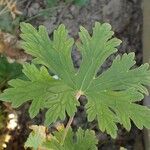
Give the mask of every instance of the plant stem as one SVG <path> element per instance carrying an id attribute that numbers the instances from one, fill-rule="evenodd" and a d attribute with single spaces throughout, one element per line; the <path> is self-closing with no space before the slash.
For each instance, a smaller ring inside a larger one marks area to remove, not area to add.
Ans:
<path id="1" fill-rule="evenodd" d="M 69 129 L 73 121 L 74 117 L 75 116 L 71 117 L 70 117 L 68 122 L 64 131 L 64 134 L 62 140 L 62 145 L 63 145 L 66 137 Z"/>
<path id="2" fill-rule="evenodd" d="M 68 122 L 64 131 L 64 133 L 61 144 L 63 145 L 66 137 L 69 129 L 73 121 L 74 117 L 73 115 L 72 117 L 70 117 Z M 80 98 L 81 94 L 81 92 L 78 92 L 76 95 L 76 99 L 78 100 Z"/>

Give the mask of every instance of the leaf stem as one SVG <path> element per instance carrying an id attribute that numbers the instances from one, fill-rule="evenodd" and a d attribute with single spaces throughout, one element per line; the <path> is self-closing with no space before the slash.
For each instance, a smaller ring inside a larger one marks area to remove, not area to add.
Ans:
<path id="1" fill-rule="evenodd" d="M 73 121 L 74 117 L 73 115 L 72 117 L 70 117 L 68 122 L 64 131 L 64 134 L 62 140 L 62 145 L 63 145 L 66 137 L 69 129 Z"/>
<path id="2" fill-rule="evenodd" d="M 61 144 L 63 145 L 66 137 L 69 129 L 73 121 L 74 117 L 73 115 L 72 117 L 70 117 L 68 122 L 64 131 L 64 133 Z M 76 95 L 76 99 L 78 100 L 82 94 L 83 93 L 79 91 Z"/>

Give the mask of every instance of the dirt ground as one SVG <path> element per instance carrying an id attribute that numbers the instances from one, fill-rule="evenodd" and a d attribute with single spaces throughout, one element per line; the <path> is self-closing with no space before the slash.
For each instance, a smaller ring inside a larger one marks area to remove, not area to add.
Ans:
<path id="1" fill-rule="evenodd" d="M 54 9 L 53 7 L 47 16 L 36 16 L 40 11 L 46 7 L 43 0 L 24 0 L 19 7 L 23 13 L 26 22 L 30 22 L 35 26 L 41 25 L 41 24 L 46 26 L 50 36 L 51 36 L 54 29 L 61 23 L 65 24 L 69 30 L 69 34 L 77 40 L 78 36 L 79 26 L 81 25 L 87 28 L 91 32 L 92 27 L 96 21 L 105 22 L 109 22 L 112 26 L 116 36 L 122 40 L 123 42 L 119 49 L 119 54 L 132 51 L 136 53 L 136 57 L 137 65 L 140 65 L 142 62 L 142 17 L 141 0 L 91 0 L 84 6 L 78 6 L 71 3 L 65 4 L 61 1 Z M 104 133 L 102 133 L 98 130 L 96 122 L 91 123 L 87 123 L 86 117 L 86 113 L 83 106 L 86 105 L 82 102 L 84 98 L 81 98 L 81 108 L 80 106 L 77 113 L 73 125 L 74 129 L 78 126 L 87 127 L 85 126 L 92 127 L 96 132 L 97 136 L 99 140 L 99 144 L 98 146 L 100 150 L 119 150 L 121 146 L 127 148 L 127 150 L 144 150 L 142 132 L 140 131 L 133 125 L 131 132 L 129 133 L 121 127 L 118 132 L 118 136 L 116 140 L 112 139 Z M 17 112 L 19 116 L 20 129 L 13 131 L 13 138 L 8 145 L 7 149 L 10 150 L 23 150 L 23 145 L 29 133 L 28 125 L 33 124 L 42 124 L 44 119 L 42 111 L 35 119 L 31 120 L 29 119 L 27 110 L 29 105 L 27 104 L 21 108 L 19 108 Z M 80 53 L 74 48 L 72 52 L 72 56 L 74 63 L 75 67 L 79 67 L 81 58 Z M 100 69 L 100 73 L 111 65 L 113 59 L 116 55 L 112 55 L 103 65 Z"/>

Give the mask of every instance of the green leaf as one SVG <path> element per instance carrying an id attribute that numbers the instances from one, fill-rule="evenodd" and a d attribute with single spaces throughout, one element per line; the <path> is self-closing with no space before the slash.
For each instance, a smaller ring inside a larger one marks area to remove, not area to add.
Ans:
<path id="1" fill-rule="evenodd" d="M 114 61 L 111 67 L 106 71 L 98 77 L 95 79 L 93 81 L 90 88 L 89 87 L 89 91 L 94 91 L 98 89 L 99 91 L 108 90 L 124 90 L 130 88 L 134 88 L 135 90 L 145 94 L 148 95 L 147 87 L 146 89 L 145 87 L 146 85 L 150 85 L 150 75 L 149 64 L 145 63 L 147 64 L 142 65 L 138 68 L 136 68 L 132 69 L 132 68 L 135 64 L 135 60 L 134 59 L 135 55 L 134 53 L 130 53 L 128 54 L 124 54 L 122 57 L 118 55 Z"/>
<path id="2" fill-rule="evenodd" d="M 97 142 L 97 138 L 96 140 L 95 135 L 93 131 L 87 130 L 85 131 L 80 128 L 79 127 L 77 134 L 77 140 L 75 145 L 75 149 L 74 150 L 80 149 L 85 150 L 97 150 L 96 144 L 98 144 Z"/>
<path id="3" fill-rule="evenodd" d="M 76 106 L 80 104 L 79 103 L 75 98 L 74 93 L 71 88 L 64 84 L 60 80 L 56 80 L 51 77 L 45 67 L 40 67 L 40 71 L 35 65 L 26 63 L 23 67 L 23 72 L 28 78 L 28 80 L 23 80 L 19 79 L 11 80 L 8 84 L 12 86 L 12 88 L 6 89 L 4 93 L 0 95 L 0 99 L 5 99 L 5 101 L 12 102 L 12 106 L 14 107 L 18 107 L 27 101 L 32 100 L 32 103 L 29 110 L 30 116 L 32 118 L 36 116 L 41 108 L 45 108 L 45 107 L 49 109 L 46 114 L 46 124 L 49 124 L 56 121 L 58 118 L 63 119 L 65 119 L 65 112 L 67 112 L 69 116 L 73 116 L 76 111 Z M 65 93 L 68 92 L 64 96 L 64 91 Z"/>
<path id="4" fill-rule="evenodd" d="M 97 150 L 96 146 L 97 142 L 95 135 L 93 131 L 87 130 L 85 131 L 80 128 L 79 128 L 75 136 L 71 129 L 70 128 L 67 134 L 67 136 L 63 144 L 61 143 L 61 139 L 64 133 L 64 130 L 63 130 L 59 132 L 55 132 L 54 137 L 55 138 L 51 138 L 51 140 L 46 142 L 46 143 L 42 145 L 44 146 L 48 149 L 59 150 L 79 150 L 77 149 L 82 150 Z"/>
<path id="5" fill-rule="evenodd" d="M 150 74 L 149 65 L 147 64 L 142 65 L 138 68 L 131 69 L 135 63 L 134 58 L 134 53 L 128 53 L 130 54 L 125 54 L 121 57 L 117 56 L 112 65 L 109 69 L 98 77 L 93 80 L 89 88 L 87 89 L 86 94 L 89 100 L 87 106 L 86 105 L 88 115 L 88 119 L 91 121 L 97 117 L 99 126 L 102 131 L 107 131 L 111 136 L 115 138 L 116 134 L 117 128 L 115 124 L 118 122 L 122 124 L 129 131 L 131 127 L 130 118 L 134 122 L 137 127 L 141 129 L 144 127 L 150 128 L 150 121 L 148 117 L 150 114 L 150 110 L 146 107 L 135 104 L 134 102 L 142 100 L 144 97 L 143 93 L 148 95 L 147 87 L 145 89 L 144 85 L 150 85 Z"/>
<path id="6" fill-rule="evenodd" d="M 34 149 L 35 150 L 36 150 L 42 146 L 42 145 L 46 140 L 46 138 L 45 127 L 41 126 L 32 125 L 30 128 L 33 130 L 30 134 L 25 144 L 25 147 L 29 147 Z"/>
<path id="7" fill-rule="evenodd" d="M 71 58 L 71 49 L 74 42 L 74 40 L 68 36 L 68 31 L 66 30 L 64 25 L 60 25 L 57 30 L 54 31 L 53 40 L 53 41 L 49 39 L 48 35 L 44 26 L 40 26 L 38 31 L 29 24 L 25 23 L 21 23 L 21 30 L 22 32 L 21 37 L 24 41 L 23 43 L 22 41 L 22 46 L 26 51 L 28 53 L 37 58 L 36 59 L 35 61 L 40 64 L 42 64 L 46 66 L 55 74 L 64 81 L 64 82 L 73 87 L 75 86 L 75 84 L 72 78 L 73 78 L 75 71 Z"/>
<path id="8" fill-rule="evenodd" d="M 85 131 L 80 128 L 78 130 L 76 133 L 76 135 L 69 127 L 69 130 L 65 139 L 64 143 L 62 143 L 62 138 L 64 134 L 65 130 L 63 129 L 59 131 L 54 132 L 52 136 L 52 134 L 50 134 L 46 136 L 45 129 L 45 128 L 46 127 L 33 125 L 33 126 L 29 127 L 33 130 L 30 134 L 25 144 L 25 147 L 30 147 L 35 149 L 42 148 L 40 149 L 51 150 L 78 150 L 76 149 L 83 150 L 97 150 L 96 146 L 97 142 L 97 140 L 93 131 L 87 130 Z"/>
<path id="9" fill-rule="evenodd" d="M 110 25 L 106 23 L 101 24 L 96 21 L 92 36 L 84 27 L 81 27 L 79 35 L 81 42 L 77 42 L 77 48 L 81 51 L 82 57 L 82 61 L 79 70 L 76 71 L 73 65 L 71 57 L 71 50 L 74 43 L 74 40 L 68 36 L 68 31 L 66 30 L 64 25 L 60 25 L 54 32 L 53 38 L 50 39 L 46 31 L 45 27 L 41 26 L 37 30 L 31 25 L 27 23 L 21 23 L 21 30 L 22 31 L 21 38 L 23 39 L 22 46 L 28 54 L 31 54 L 34 58 L 34 62 L 43 66 L 39 69 L 34 64 L 25 64 L 23 71 L 28 80 L 23 80 L 17 79 L 9 82 L 11 88 L 7 89 L 0 97 L 2 100 L 12 102 L 13 107 L 17 107 L 25 102 L 31 100 L 32 102 L 29 111 L 31 117 L 34 117 L 38 113 L 40 109 L 47 108 L 46 118 L 45 122 L 47 125 L 54 122 L 58 119 L 65 119 L 66 113 L 70 116 L 74 115 L 79 104 L 78 99 L 81 95 L 85 95 L 88 100 L 86 107 L 89 122 L 97 119 L 99 128 L 103 131 L 105 131 L 114 138 L 117 136 L 117 124 L 120 123 L 129 131 L 131 127 L 131 119 L 140 130 L 144 127 L 150 128 L 150 122 L 149 117 L 150 113 L 150 109 L 145 106 L 142 106 L 136 103 L 144 98 L 144 95 L 148 95 L 147 85 L 148 87 L 150 84 L 150 72 L 148 64 L 144 64 L 137 68 L 135 66 L 134 53 L 125 54 L 121 56 L 118 55 L 113 62 L 112 66 L 103 73 L 97 76 L 98 69 L 105 61 L 108 57 L 117 51 L 117 47 L 120 45 L 121 41 L 114 37 L 114 33 L 111 29 Z M 58 80 L 54 79 L 48 72 L 48 69 L 53 74 L 58 76 Z"/>
<path id="10" fill-rule="evenodd" d="M 131 126 L 130 122 L 130 118 L 131 116 L 129 115 L 130 111 L 134 111 L 133 109 L 135 104 L 130 103 L 133 101 L 133 102 L 137 100 L 137 99 L 141 100 L 143 97 L 143 95 L 133 90 L 132 90 L 124 91 L 104 91 L 91 93 L 89 92 L 87 98 L 88 96 L 88 103 L 86 106 L 88 115 L 88 119 L 89 121 L 93 121 L 96 117 L 97 118 L 100 129 L 104 132 L 105 130 L 114 138 L 116 137 L 117 133 L 117 128 L 116 123 L 118 122 L 122 123 L 127 130 L 130 130 Z M 140 121 L 144 119 L 139 117 Z M 140 107 L 138 104 L 137 106 L 140 108 Z M 147 121 L 149 122 L 148 119 L 147 117 Z M 147 114 L 142 114 L 145 115 Z"/>
<path id="11" fill-rule="evenodd" d="M 43 138 L 42 138 L 36 133 L 30 133 L 30 134 L 25 144 L 25 147 L 32 147 L 35 149 L 33 150 L 37 150 L 39 145 L 43 143 Z"/>
<path id="12" fill-rule="evenodd" d="M 82 27 L 80 29 L 80 33 L 79 33 L 82 44 L 78 44 L 79 51 L 80 49 L 83 57 L 82 63 L 79 70 L 77 74 L 77 81 L 78 89 L 82 90 L 80 91 L 85 91 L 89 86 L 91 83 L 91 82 L 96 75 L 98 70 L 99 66 L 101 66 L 106 59 L 108 57 L 112 54 L 116 52 L 117 51 L 116 47 L 122 42 L 119 39 L 115 38 L 110 39 L 114 33 L 115 32 L 111 31 L 111 26 L 108 24 L 107 23 L 103 24 L 97 23 L 96 21 L 95 26 L 93 29 L 93 33 L 92 37 L 91 37 L 86 29 Z"/>

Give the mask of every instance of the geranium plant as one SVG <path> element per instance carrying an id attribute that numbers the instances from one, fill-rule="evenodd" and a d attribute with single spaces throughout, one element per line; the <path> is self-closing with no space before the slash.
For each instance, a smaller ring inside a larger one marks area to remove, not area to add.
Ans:
<path id="1" fill-rule="evenodd" d="M 65 128 L 54 133 L 51 137 L 44 140 L 39 140 L 43 137 L 40 133 L 32 132 L 25 146 L 33 146 L 36 150 L 39 145 L 48 149 L 59 150 L 92 150 L 97 149 L 96 147 L 97 141 L 93 131 L 87 129 L 86 131 L 80 128 L 74 136 L 74 134 L 71 129 L 71 124 L 74 118 L 77 108 L 80 104 L 78 101 L 81 95 L 86 96 L 88 103 L 85 105 L 87 114 L 87 118 L 89 122 L 97 120 L 99 129 L 108 133 L 114 139 L 117 135 L 117 123 L 121 124 L 128 132 L 131 128 L 131 119 L 140 130 L 144 127 L 150 128 L 150 110 L 147 106 L 142 106 L 136 103 L 144 98 L 144 95 L 148 95 L 147 85 L 150 85 L 150 75 L 149 64 L 144 64 L 137 68 L 133 67 L 136 63 L 134 59 L 135 55 L 133 52 L 128 54 L 118 55 L 114 60 L 110 68 L 98 76 L 97 73 L 99 68 L 110 55 L 117 52 L 117 47 L 120 45 L 121 41 L 113 36 L 115 32 L 111 31 L 111 26 L 107 23 L 103 23 L 103 24 L 96 22 L 91 36 L 84 27 L 80 27 L 79 35 L 80 39 L 76 44 L 82 55 L 82 61 L 79 69 L 78 70 L 74 68 L 71 56 L 71 51 L 74 44 L 73 38 L 69 37 L 66 29 L 64 25 L 60 25 L 57 30 L 54 31 L 53 38 L 50 39 L 44 26 L 39 26 L 38 31 L 31 25 L 27 23 L 21 23 L 21 29 L 22 47 L 26 52 L 34 57 L 33 62 L 31 63 L 25 63 L 23 66 L 23 72 L 27 79 L 14 79 L 9 82 L 10 88 L 6 89 L 0 96 L 0 99 L 7 102 L 11 102 L 13 107 L 18 107 L 28 101 L 32 101 L 29 110 L 30 117 L 33 118 L 39 113 L 39 110 L 46 108 L 45 121 L 46 126 L 56 122 L 59 119 L 64 120 L 67 114 L 70 118 Z M 58 79 L 54 79 L 54 75 L 58 75 Z"/>

